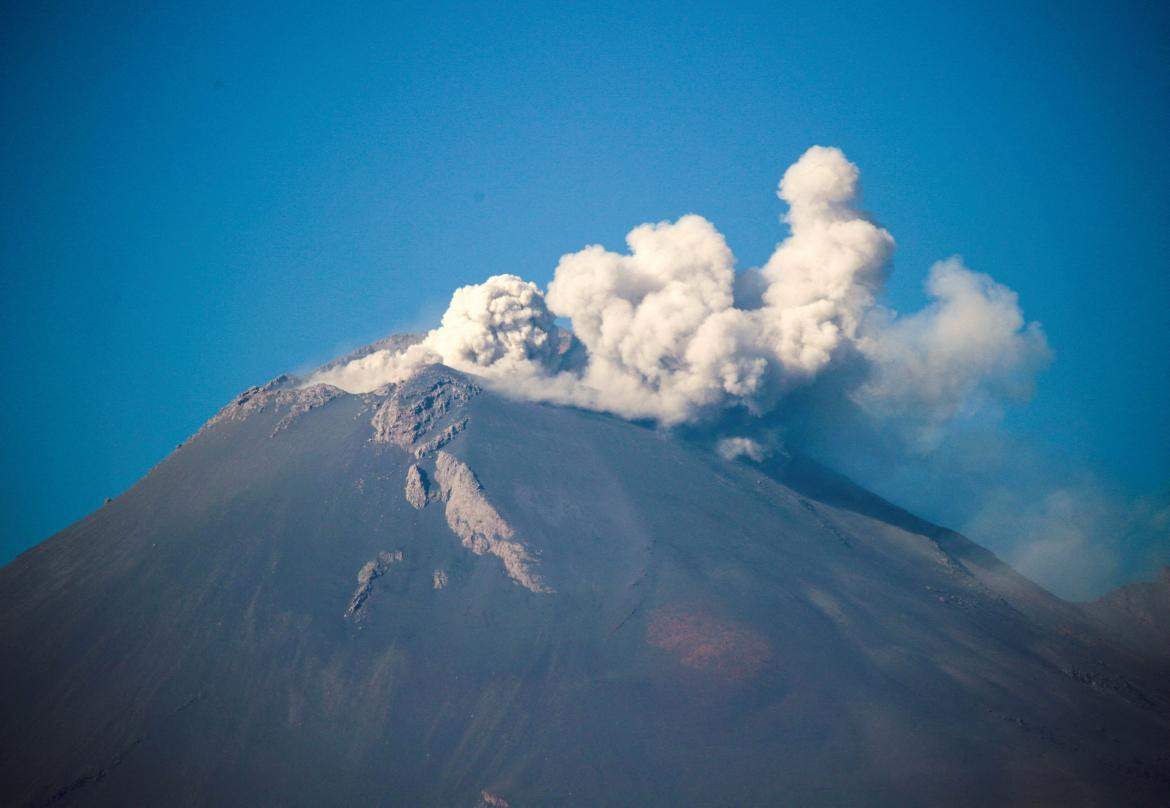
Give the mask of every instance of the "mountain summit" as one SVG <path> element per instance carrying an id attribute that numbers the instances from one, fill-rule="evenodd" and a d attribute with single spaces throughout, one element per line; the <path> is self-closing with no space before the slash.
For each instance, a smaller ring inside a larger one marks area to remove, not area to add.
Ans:
<path id="1" fill-rule="evenodd" d="M 0 569 L 0 801 L 7 805 L 334 804 L 491 806 L 574 805 L 1166 805 L 1170 799 L 1170 663 L 1165 634 L 1170 579 L 1121 591 L 1087 606 L 1060 601 L 960 535 L 924 522 L 807 459 L 729 460 L 679 436 L 603 414 L 510 399 L 443 365 L 428 365 L 406 380 L 360 394 L 284 376 L 240 395 L 131 490 Z M 409 344 L 399 337 L 364 350 Z"/>

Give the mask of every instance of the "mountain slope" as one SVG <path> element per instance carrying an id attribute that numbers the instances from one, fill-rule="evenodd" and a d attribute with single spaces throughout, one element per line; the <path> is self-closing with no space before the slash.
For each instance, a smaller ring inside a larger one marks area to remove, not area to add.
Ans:
<path id="1" fill-rule="evenodd" d="M 603 415 L 508 400 L 439 365 L 402 384 L 359 396 L 283 378 L 241 396 L 129 492 L 0 569 L 0 798 L 7 804 L 677 805 L 682 804 L 1164 804 L 1170 797 L 1170 680 L 1165 662 L 1116 640 L 1090 612 L 1047 594 L 964 538 L 916 519 L 809 462 L 795 458 L 768 467 L 731 462 L 669 435 Z"/>
<path id="2" fill-rule="evenodd" d="M 1104 632 L 1116 637 L 1140 655 L 1156 658 L 1170 664 L 1170 567 L 1163 567 L 1157 581 L 1135 583 L 1120 588 L 1087 605 L 1086 610 Z"/>

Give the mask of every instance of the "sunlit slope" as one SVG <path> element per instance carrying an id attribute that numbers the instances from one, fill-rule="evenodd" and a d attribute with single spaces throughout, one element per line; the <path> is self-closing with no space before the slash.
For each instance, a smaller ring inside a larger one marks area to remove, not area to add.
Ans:
<path id="1" fill-rule="evenodd" d="M 722 460 L 700 446 L 613 417 L 508 400 L 447 369 L 434 366 L 407 383 L 358 396 L 279 381 L 244 395 L 127 493 L 0 570 L 0 797 L 6 804 L 267 804 L 508 805 L 985 804 L 1164 804 L 1170 795 L 1170 675 L 1074 607 L 1037 588 L 964 538 L 922 522 L 806 461 L 785 459 L 766 467 Z"/>

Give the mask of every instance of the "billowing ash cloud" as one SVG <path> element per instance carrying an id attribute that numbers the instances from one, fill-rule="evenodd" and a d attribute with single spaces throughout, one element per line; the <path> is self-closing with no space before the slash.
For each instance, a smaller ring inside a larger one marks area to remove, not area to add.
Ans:
<path id="1" fill-rule="evenodd" d="M 1002 400 L 1024 400 L 1031 395 L 1033 375 L 1049 362 L 1051 356 L 1042 327 L 1036 322 L 1025 324 L 1015 293 L 983 274 L 967 270 L 957 257 L 933 265 L 925 287 L 933 300 L 924 310 L 901 318 L 875 311 L 870 330 L 858 347 L 870 363 L 868 380 L 852 393 L 852 398 L 871 414 L 908 421 L 913 432 L 910 439 L 921 449 L 930 449 L 937 441 L 941 427 L 960 416 L 971 415 Z"/>
<path id="2" fill-rule="evenodd" d="M 736 272 L 734 256 L 714 224 L 697 215 L 637 227 L 627 235 L 628 254 L 616 253 L 595 245 L 562 257 L 546 292 L 514 275 L 500 275 L 456 291 L 440 325 L 419 344 L 398 355 L 383 350 L 311 378 L 359 393 L 405 377 L 421 364 L 437 362 L 478 375 L 512 395 L 657 420 L 664 425 L 694 423 L 732 406 L 757 414 L 769 412 L 790 389 L 811 383 L 836 363 L 858 363 L 864 369 L 848 396 L 870 415 L 901 420 L 925 446 L 942 424 L 1008 396 L 1026 394 L 1033 373 L 1048 360 L 1048 346 L 1038 323 L 1026 324 L 1013 292 L 951 259 L 933 267 L 926 287 L 935 301 L 922 311 L 902 318 L 876 303 L 894 246 L 893 237 L 857 210 L 859 171 L 838 149 L 815 146 L 786 171 L 778 187 L 790 232 L 762 268 Z M 555 326 L 557 316 L 571 322 L 572 339 Z"/>

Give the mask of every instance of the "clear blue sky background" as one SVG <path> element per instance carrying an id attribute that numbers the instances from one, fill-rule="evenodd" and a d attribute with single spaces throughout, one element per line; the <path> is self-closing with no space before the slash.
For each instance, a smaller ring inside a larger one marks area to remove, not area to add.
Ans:
<path id="1" fill-rule="evenodd" d="M 616 249 L 634 224 L 698 211 L 724 231 L 742 266 L 759 264 L 783 235 L 774 188 L 783 169 L 811 144 L 838 145 L 861 167 L 867 206 L 900 243 L 887 302 L 905 311 L 922 304 L 921 282 L 930 263 L 954 253 L 1018 291 L 1027 317 L 1042 320 L 1057 356 L 1030 406 L 1009 416 L 1006 427 L 1019 439 L 1050 447 L 1139 496 L 1170 485 L 1170 148 L 1170 25 L 1164 3 L 835 3 L 819 1 L 751 5 L 521 5 L 202 4 L 165 11 L 147 4 L 5 3 L 0 30 L 0 338 L 5 378 L 0 406 L 0 562 L 71 522 L 129 486 L 238 391 L 402 327 L 435 321 L 453 287 L 504 271 L 547 282 L 560 254 L 598 241 Z"/>

